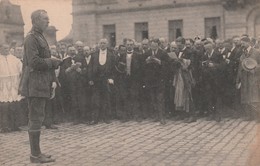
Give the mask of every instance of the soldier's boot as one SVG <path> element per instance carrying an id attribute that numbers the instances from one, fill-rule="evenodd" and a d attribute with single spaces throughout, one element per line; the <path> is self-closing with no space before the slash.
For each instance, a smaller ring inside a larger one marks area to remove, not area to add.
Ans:
<path id="1" fill-rule="evenodd" d="M 46 163 L 53 162 L 56 160 L 51 158 L 51 155 L 48 155 L 41 153 L 40 146 L 40 131 L 35 131 L 37 132 L 27 132 L 29 133 L 29 137 L 31 152 L 30 161 L 33 163 Z"/>

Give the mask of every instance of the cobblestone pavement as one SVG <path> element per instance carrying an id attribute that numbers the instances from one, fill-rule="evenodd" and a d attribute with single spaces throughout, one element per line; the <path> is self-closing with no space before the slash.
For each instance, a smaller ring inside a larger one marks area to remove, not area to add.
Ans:
<path id="1" fill-rule="evenodd" d="M 56 159 L 55 163 L 39 165 L 74 166 L 118 166 L 122 165 L 131 166 L 195 166 L 217 166 L 221 165 L 226 166 L 260 166 L 260 129 L 258 124 L 252 121 L 248 122 L 238 119 L 225 119 L 219 123 L 212 121 L 206 121 L 201 119 L 194 123 L 186 124 L 180 121 L 172 121 L 168 120 L 166 126 L 147 120 L 140 123 L 131 121 L 131 122 L 122 123 L 118 121 L 114 121 L 110 124 L 101 123 L 94 126 L 90 126 L 83 124 L 77 125 L 73 125 L 69 123 L 64 123 L 60 125 L 58 130 L 43 130 L 41 140 L 42 151 L 52 154 Z M 16 132 L 4 134 L 0 134 L 0 165 L 14 166 L 37 165 L 29 163 L 29 148 L 28 135 L 25 130 L 20 132 Z"/>

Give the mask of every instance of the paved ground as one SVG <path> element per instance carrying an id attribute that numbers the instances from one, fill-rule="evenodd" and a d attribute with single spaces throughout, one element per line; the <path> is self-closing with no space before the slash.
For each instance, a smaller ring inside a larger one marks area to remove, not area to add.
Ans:
<path id="1" fill-rule="evenodd" d="M 191 124 L 186 124 L 180 121 L 168 121 L 167 125 L 163 126 L 158 123 L 149 121 L 120 123 L 119 121 L 114 121 L 109 125 L 101 123 L 95 126 L 79 125 L 71 125 L 70 123 L 60 124 L 58 130 L 43 130 L 41 139 L 42 151 L 50 153 L 56 158 L 56 162 L 51 164 L 43 164 L 46 165 L 69 166 L 117 166 L 121 165 L 132 166 L 142 165 L 147 166 L 208 166 L 260 166 L 260 126 L 254 122 L 247 122 L 240 119 L 226 119 L 219 123 L 212 121 L 205 121 L 203 119 Z M 29 163 L 29 145 L 27 131 L 16 132 L 4 134 L 0 134 L 0 165 L 7 166 L 16 166 L 34 165 Z"/>

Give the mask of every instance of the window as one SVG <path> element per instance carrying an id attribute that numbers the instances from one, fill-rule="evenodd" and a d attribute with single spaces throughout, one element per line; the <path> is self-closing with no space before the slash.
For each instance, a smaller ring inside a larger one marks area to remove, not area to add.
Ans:
<path id="1" fill-rule="evenodd" d="M 115 47 L 116 43 L 116 31 L 115 24 L 110 24 L 112 25 L 103 25 L 103 37 L 107 39 L 109 43 L 108 42 L 109 46 L 110 47 Z"/>
<path id="2" fill-rule="evenodd" d="M 140 42 L 144 39 L 148 39 L 149 37 L 148 27 L 148 23 L 147 22 L 143 22 L 141 23 L 135 23 L 135 40 L 139 42 Z"/>
<path id="3" fill-rule="evenodd" d="M 169 41 L 173 41 L 177 38 L 183 35 L 183 21 L 181 20 L 171 20 L 168 22 L 169 26 Z"/>
<path id="4" fill-rule="evenodd" d="M 205 18 L 205 37 L 208 38 L 208 37 L 214 39 L 214 40 L 220 37 L 221 35 L 220 17 L 214 17 L 210 18 Z"/>

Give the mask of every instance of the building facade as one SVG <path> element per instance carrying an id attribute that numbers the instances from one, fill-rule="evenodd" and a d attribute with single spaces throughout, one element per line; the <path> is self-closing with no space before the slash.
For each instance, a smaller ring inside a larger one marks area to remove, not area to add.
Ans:
<path id="1" fill-rule="evenodd" d="M 17 44 L 15 45 L 20 45 L 23 43 L 24 37 L 24 23 L 21 11 L 20 6 L 10 3 L 9 0 L 0 0 L 0 44 L 3 43 L 7 43 L 9 44 L 14 42 Z"/>
<path id="2" fill-rule="evenodd" d="M 235 35 L 248 34 L 251 36 L 256 37 L 260 35 L 260 1 L 256 0 L 73 0 L 72 4 L 73 6 L 73 22 L 72 29 L 74 41 L 80 40 L 90 45 L 97 43 L 100 38 L 107 38 L 111 44 L 111 46 L 117 45 L 122 43 L 124 38 L 132 38 L 139 42 L 144 38 L 159 37 L 165 37 L 168 41 L 172 41 L 179 36 L 190 38 L 194 38 L 196 36 L 218 38 L 224 39 L 229 38 Z"/>

